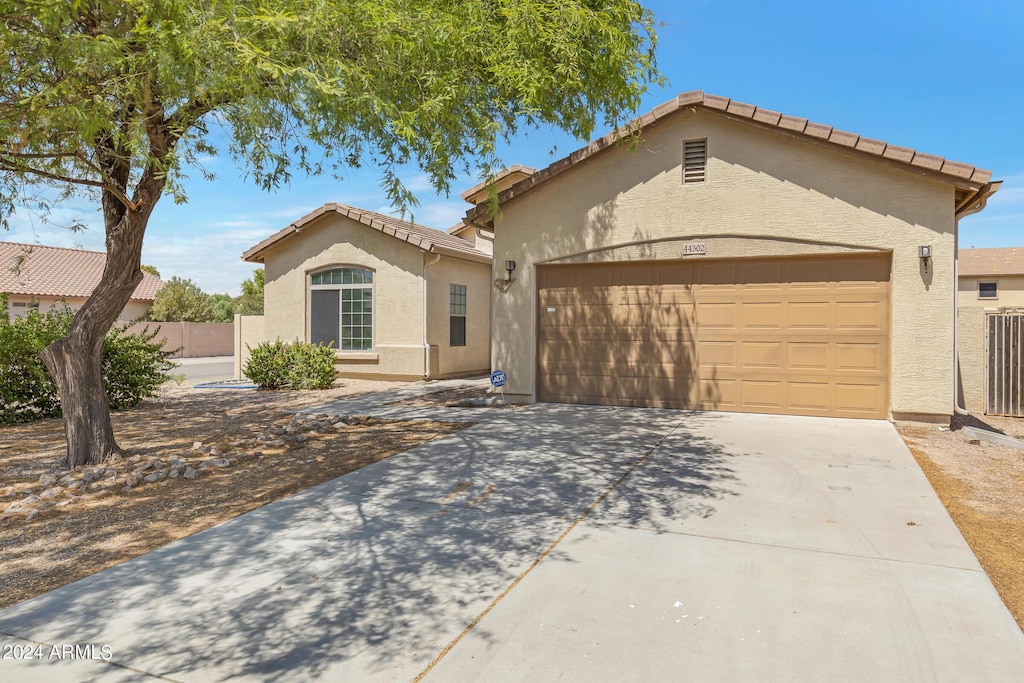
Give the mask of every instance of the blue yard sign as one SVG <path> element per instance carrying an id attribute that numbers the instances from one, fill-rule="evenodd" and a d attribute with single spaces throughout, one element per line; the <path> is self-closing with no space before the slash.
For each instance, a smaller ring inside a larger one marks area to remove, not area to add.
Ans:
<path id="1" fill-rule="evenodd" d="M 505 372 L 500 370 L 496 370 L 490 374 L 490 381 L 492 385 L 499 388 L 504 386 L 507 381 L 507 377 Z"/>

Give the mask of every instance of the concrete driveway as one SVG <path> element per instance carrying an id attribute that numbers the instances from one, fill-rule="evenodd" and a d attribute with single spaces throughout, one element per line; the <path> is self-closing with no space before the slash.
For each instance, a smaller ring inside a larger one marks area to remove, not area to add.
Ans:
<path id="1" fill-rule="evenodd" d="M 492 411 L 493 419 L 266 507 L 0 613 L 0 643 L 13 646 L 41 645 L 38 658 L 0 660 L 2 680 L 193 681 L 423 680 L 430 681 L 756 680 L 1017 681 L 1024 666 L 1024 637 L 892 427 L 876 422 L 541 404 L 515 411 Z M 53 656 L 52 645 L 88 645 L 109 661 Z"/>

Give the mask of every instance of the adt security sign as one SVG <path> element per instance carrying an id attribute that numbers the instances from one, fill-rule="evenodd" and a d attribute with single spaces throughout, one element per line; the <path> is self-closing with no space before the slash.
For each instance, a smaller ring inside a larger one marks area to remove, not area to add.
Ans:
<path id="1" fill-rule="evenodd" d="M 492 385 L 498 388 L 503 387 L 507 381 L 507 377 L 505 372 L 500 370 L 496 370 L 490 374 L 490 381 Z"/>

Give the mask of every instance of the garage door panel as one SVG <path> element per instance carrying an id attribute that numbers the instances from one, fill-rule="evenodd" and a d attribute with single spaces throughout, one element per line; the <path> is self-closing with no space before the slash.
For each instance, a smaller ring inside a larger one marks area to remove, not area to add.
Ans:
<path id="1" fill-rule="evenodd" d="M 836 327 L 837 331 L 852 330 L 869 330 L 875 332 L 881 332 L 887 327 L 886 302 L 875 300 L 867 301 L 840 301 L 836 303 Z"/>
<path id="2" fill-rule="evenodd" d="M 738 327 L 738 309 L 734 304 L 725 302 L 719 303 L 702 303 L 698 302 L 696 306 L 696 325 L 702 329 L 720 328 L 725 329 L 734 329 Z"/>
<path id="3" fill-rule="evenodd" d="M 836 408 L 837 414 L 854 417 L 869 417 L 876 414 L 875 397 L 880 388 L 878 383 L 836 383 Z"/>
<path id="4" fill-rule="evenodd" d="M 829 343 L 822 341 L 790 341 L 788 345 L 788 367 L 792 370 L 814 370 L 827 372 L 834 363 L 831 356 L 832 348 Z"/>
<path id="5" fill-rule="evenodd" d="M 868 342 L 864 343 L 836 343 L 836 369 L 842 371 L 866 371 L 876 373 L 884 373 L 887 360 L 882 344 L 877 342 Z"/>
<path id="6" fill-rule="evenodd" d="M 793 330 L 813 330 L 817 331 L 828 330 L 834 319 L 834 305 L 828 301 L 797 301 L 788 303 L 788 329 Z"/>
<path id="7" fill-rule="evenodd" d="M 765 369 L 782 370 L 784 366 L 784 347 L 782 341 L 743 341 L 740 345 L 740 355 L 741 359 L 740 366 L 741 370 L 761 370 Z"/>
<path id="8" fill-rule="evenodd" d="M 740 324 L 743 329 L 757 329 L 780 330 L 786 327 L 785 305 L 780 301 L 772 301 L 770 302 L 754 302 L 740 304 L 741 317 Z"/>
<path id="9" fill-rule="evenodd" d="M 888 256 L 857 256 L 729 261 L 700 261 L 539 267 L 538 396 L 541 400 L 855 417 L 884 418 L 888 415 L 889 315 Z M 575 283 L 569 287 L 551 288 L 551 283 Z"/>

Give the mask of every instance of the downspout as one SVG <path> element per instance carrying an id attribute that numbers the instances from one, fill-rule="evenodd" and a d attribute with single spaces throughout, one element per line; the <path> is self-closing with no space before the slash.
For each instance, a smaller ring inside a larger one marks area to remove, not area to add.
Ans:
<path id="1" fill-rule="evenodd" d="M 955 243 L 953 304 L 954 320 L 953 332 L 954 370 L 953 380 L 954 384 L 954 413 L 961 415 L 970 415 L 969 411 L 961 404 L 958 380 L 960 373 L 958 338 L 958 318 L 959 274 L 959 244 Z M 978 190 L 976 196 L 981 198 L 977 204 L 970 208 L 966 208 L 955 216 L 957 241 L 959 238 L 959 221 L 964 217 L 978 213 L 986 207 L 988 198 L 992 196 L 1000 187 L 1003 182 L 988 183 Z"/>
<path id="2" fill-rule="evenodd" d="M 422 323 L 424 354 L 424 379 L 430 378 L 430 349 L 427 332 L 428 318 L 428 300 L 427 296 L 428 292 L 426 272 L 428 267 L 437 263 L 441 258 L 441 254 L 437 253 L 432 260 L 424 260 L 422 274 L 423 323 Z"/>

